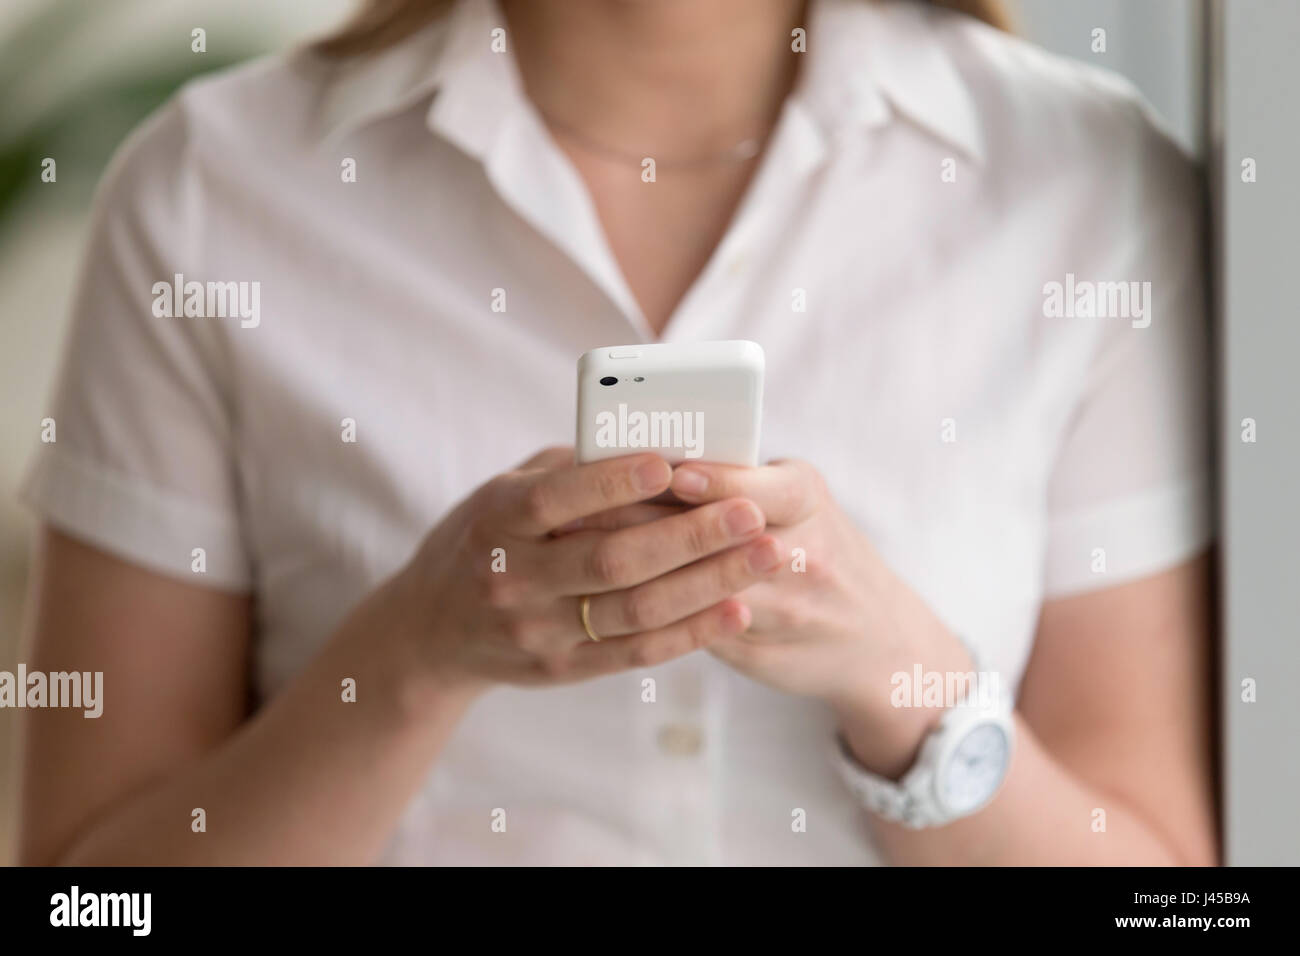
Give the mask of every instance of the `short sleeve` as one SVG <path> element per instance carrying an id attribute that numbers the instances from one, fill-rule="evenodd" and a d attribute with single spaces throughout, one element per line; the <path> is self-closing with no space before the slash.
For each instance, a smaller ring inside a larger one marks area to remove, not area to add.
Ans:
<path id="1" fill-rule="evenodd" d="M 171 288 L 176 274 L 201 275 L 200 246 L 204 212 L 199 173 L 183 107 L 175 99 L 129 138 L 109 167 L 96 193 L 84 259 L 73 295 L 68 334 L 50 407 L 54 441 L 46 431 L 23 479 L 20 497 L 40 518 L 68 534 L 153 571 L 228 590 L 246 590 L 250 584 L 250 570 L 241 532 L 227 375 L 223 373 L 219 320 L 165 316 L 170 310 L 157 305 L 162 283 Z"/>
<path id="2" fill-rule="evenodd" d="M 1143 120 L 1141 143 L 1131 177 L 1120 184 L 1120 221 L 1127 224 L 1101 276 L 1126 282 L 1145 297 L 1146 315 L 1140 315 L 1131 299 L 1130 317 L 1074 319 L 1098 324 L 1082 390 L 1070 416 L 1049 483 L 1049 524 L 1044 591 L 1047 598 L 1112 586 L 1175 566 L 1205 549 L 1214 537 L 1212 462 L 1212 401 L 1203 235 L 1204 209 L 1198 176 L 1189 159 Z"/>

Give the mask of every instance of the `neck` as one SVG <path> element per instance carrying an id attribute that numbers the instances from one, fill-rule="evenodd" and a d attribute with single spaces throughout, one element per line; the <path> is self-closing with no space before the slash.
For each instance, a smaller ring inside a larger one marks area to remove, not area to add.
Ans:
<path id="1" fill-rule="evenodd" d="M 729 148 L 742 139 L 761 135 L 775 118 L 794 81 L 798 57 L 791 50 L 791 30 L 802 25 L 804 0 L 500 0 L 513 50 L 526 91 L 544 117 L 610 145 L 684 156 Z"/>

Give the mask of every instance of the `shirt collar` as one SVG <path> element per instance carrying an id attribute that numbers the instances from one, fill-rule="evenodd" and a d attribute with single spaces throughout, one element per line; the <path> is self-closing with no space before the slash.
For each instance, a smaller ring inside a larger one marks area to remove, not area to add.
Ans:
<path id="1" fill-rule="evenodd" d="M 338 62 L 325 88 L 319 111 L 322 135 L 333 142 L 370 122 L 400 113 L 433 97 L 428 116 L 431 127 L 443 127 L 478 154 L 497 117 L 523 94 L 512 55 L 492 51 L 493 30 L 506 26 L 495 0 L 459 0 L 448 13 L 388 49 Z"/>
<path id="2" fill-rule="evenodd" d="M 896 115 L 981 162 L 984 156 L 984 139 L 972 96 L 938 36 L 936 18 L 949 15 L 914 0 L 810 0 L 807 58 L 794 97 L 805 104 L 826 133 L 883 125 Z M 387 50 L 340 64 L 324 95 L 320 114 L 326 136 L 332 140 L 372 120 L 402 112 L 437 93 L 427 115 L 430 127 L 480 158 L 488 150 L 504 117 L 524 96 L 512 55 L 492 50 L 492 30 L 506 25 L 495 0 L 459 0 L 448 15 Z"/>
<path id="3" fill-rule="evenodd" d="M 809 61 L 795 95 L 801 96 L 827 129 L 840 130 L 847 126 L 881 126 L 897 116 L 956 148 L 978 163 L 984 159 L 984 139 L 973 97 L 940 39 L 938 18 L 955 15 L 915 0 L 813 0 L 809 31 Z"/>

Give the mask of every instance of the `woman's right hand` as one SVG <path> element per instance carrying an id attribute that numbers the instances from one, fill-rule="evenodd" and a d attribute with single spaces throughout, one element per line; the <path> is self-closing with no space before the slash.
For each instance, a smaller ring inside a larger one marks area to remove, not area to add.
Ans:
<path id="1" fill-rule="evenodd" d="M 439 685 L 472 695 L 495 683 L 558 684 L 658 664 L 742 632 L 750 625 L 749 610 L 734 595 L 775 572 L 782 562 L 773 538 L 763 534 L 766 519 L 753 502 L 738 497 L 688 509 L 649 503 L 669 488 L 672 468 L 656 454 L 638 454 L 575 466 L 572 448 L 552 448 L 482 485 L 430 532 L 411 561 L 386 587 L 407 639 L 418 643 L 416 659 L 429 666 Z M 590 641 L 581 624 L 580 599 L 590 594 L 589 622 L 601 641 Z"/>

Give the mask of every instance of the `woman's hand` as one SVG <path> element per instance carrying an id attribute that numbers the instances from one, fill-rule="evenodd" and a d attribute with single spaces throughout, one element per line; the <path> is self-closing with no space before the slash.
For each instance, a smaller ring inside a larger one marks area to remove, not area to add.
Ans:
<path id="1" fill-rule="evenodd" d="M 752 502 L 730 497 L 689 511 L 649 502 L 668 488 L 672 468 L 656 454 L 641 454 L 574 466 L 572 448 L 549 449 L 479 488 L 432 530 L 409 565 L 392 581 L 389 598 L 401 604 L 402 631 L 424 650 L 420 657 L 443 687 L 477 692 L 494 683 L 539 684 L 575 681 L 625 669 L 652 666 L 741 633 L 750 623 L 747 609 L 733 595 L 776 571 L 781 561 L 772 538 L 763 535 L 764 516 Z M 580 621 L 580 598 L 590 594 L 589 622 L 601 641 L 590 641 Z"/>
<path id="2" fill-rule="evenodd" d="M 752 614 L 752 624 L 744 632 L 714 641 L 709 650 L 738 670 L 776 689 L 826 700 L 838 714 L 846 737 L 859 759 L 877 772 L 892 776 L 906 769 L 926 731 L 940 717 L 940 710 L 891 706 L 892 676 L 901 671 L 910 675 L 918 662 L 925 671 L 970 671 L 970 656 L 919 597 L 889 569 L 868 540 L 831 498 L 821 476 L 806 462 L 785 459 L 756 469 L 687 462 L 675 470 L 670 489 L 684 502 L 700 505 L 740 497 L 756 502 L 779 539 L 782 558 L 781 572 L 742 595 Z"/>

